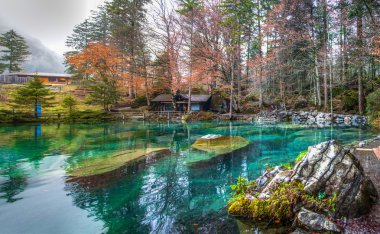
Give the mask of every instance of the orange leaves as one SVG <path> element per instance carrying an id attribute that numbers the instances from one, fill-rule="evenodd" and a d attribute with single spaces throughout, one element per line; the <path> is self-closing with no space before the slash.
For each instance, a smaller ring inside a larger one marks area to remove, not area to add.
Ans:
<path id="1" fill-rule="evenodd" d="M 376 36 L 373 39 L 373 44 L 372 53 L 375 57 L 376 55 L 376 58 L 379 62 L 380 60 L 380 34 Z"/>
<path id="2" fill-rule="evenodd" d="M 121 68 L 124 66 L 125 60 L 121 55 L 117 49 L 111 46 L 105 45 L 101 43 L 91 43 L 84 49 L 78 53 L 68 53 L 66 56 L 67 61 L 79 71 L 83 74 L 88 77 L 92 77 L 97 78 L 103 76 L 107 76 L 111 78 L 119 78 L 123 77 L 123 71 Z"/>

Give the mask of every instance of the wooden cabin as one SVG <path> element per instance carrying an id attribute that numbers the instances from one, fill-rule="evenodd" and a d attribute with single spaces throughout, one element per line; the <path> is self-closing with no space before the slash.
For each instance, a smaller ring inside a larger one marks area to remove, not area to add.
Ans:
<path id="1" fill-rule="evenodd" d="M 170 94 L 161 94 L 156 97 L 151 101 L 156 111 L 174 111 L 173 104 L 173 96 Z M 210 109 L 211 99 L 211 95 L 202 95 L 195 94 L 191 95 L 191 111 L 207 111 Z M 187 111 L 188 103 L 188 95 L 186 94 L 178 94 L 175 96 L 176 110 L 177 111 Z"/>
<path id="2" fill-rule="evenodd" d="M 1 74 L 0 77 L 0 83 L 9 84 L 21 84 L 26 83 L 32 79 L 36 77 L 41 80 L 44 84 L 49 85 L 64 85 L 71 84 L 73 80 L 73 78 L 71 74 L 67 74 L 45 73 L 9 73 L 7 74 Z"/>

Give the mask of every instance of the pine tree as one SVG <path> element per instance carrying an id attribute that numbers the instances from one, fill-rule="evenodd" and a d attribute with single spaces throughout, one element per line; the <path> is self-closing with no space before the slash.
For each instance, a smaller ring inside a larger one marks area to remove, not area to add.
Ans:
<path id="1" fill-rule="evenodd" d="M 91 41 L 92 35 L 92 31 L 90 22 L 87 18 L 86 20 L 78 25 L 75 26 L 73 30 L 73 34 L 69 36 L 68 37 L 66 41 L 67 46 L 76 50 L 81 50 L 87 47 L 87 46 Z"/>
<path id="2" fill-rule="evenodd" d="M 48 106 L 52 103 L 50 101 L 55 98 L 54 97 L 52 91 L 44 86 L 41 80 L 40 81 L 37 77 L 32 80 L 24 87 L 25 86 L 18 88 L 14 94 L 13 93 L 14 101 L 16 104 L 26 106 L 30 106 L 34 108 L 34 113 L 37 118 L 37 108 L 36 108 L 38 104 L 46 106 Z"/>
<path id="3" fill-rule="evenodd" d="M 108 13 L 107 8 L 103 6 L 99 6 L 97 11 L 92 11 L 92 14 L 90 18 L 90 28 L 92 32 L 91 34 L 91 38 L 92 42 L 100 42 L 106 44 L 111 35 L 111 17 Z"/>
<path id="4" fill-rule="evenodd" d="M 185 23 L 189 24 L 188 30 L 187 30 L 190 35 L 189 42 L 189 69 L 188 90 L 188 105 L 187 109 L 189 113 L 191 110 L 191 104 L 193 80 L 193 48 L 194 26 L 195 16 L 196 10 L 201 8 L 202 4 L 199 0 L 181 0 L 179 3 L 179 7 L 180 7 L 178 12 L 185 18 L 187 22 Z"/>
<path id="5" fill-rule="evenodd" d="M 90 104 L 99 104 L 103 106 L 104 111 L 108 112 L 109 110 L 110 112 L 110 106 L 117 103 L 120 99 L 121 97 L 120 90 L 119 92 L 117 81 L 103 74 L 101 74 L 102 78 L 101 80 L 97 80 L 88 88 L 93 91 L 90 95 L 88 102 Z"/>
<path id="6" fill-rule="evenodd" d="M 14 30 L 11 30 L 2 34 L 0 37 L 0 49 L 2 46 L 2 50 L 0 50 L 0 73 L 6 70 L 11 73 L 12 72 L 16 72 L 21 71 L 21 63 L 25 61 L 30 52 L 28 51 L 28 47 L 23 37 L 17 34 Z"/>
<path id="7" fill-rule="evenodd" d="M 128 71 L 130 75 L 129 84 L 129 97 L 135 97 L 137 93 L 136 88 L 134 85 L 135 76 L 138 72 L 138 68 L 142 61 L 144 61 L 144 53 L 143 53 L 145 45 L 144 40 L 140 39 L 145 37 L 143 35 L 143 30 L 146 19 L 146 11 L 145 6 L 150 0 L 115 0 L 107 4 L 107 9 L 111 17 L 111 28 L 112 36 L 122 54 L 127 58 L 129 58 Z M 127 70 L 126 66 L 123 70 Z"/>

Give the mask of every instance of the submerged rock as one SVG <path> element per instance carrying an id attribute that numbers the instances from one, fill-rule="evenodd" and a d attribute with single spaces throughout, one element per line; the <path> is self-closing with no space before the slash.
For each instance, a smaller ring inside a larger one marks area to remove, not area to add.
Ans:
<path id="1" fill-rule="evenodd" d="M 372 182 L 368 177 L 364 175 L 363 168 L 353 154 L 346 150 L 339 144 L 335 141 L 328 141 L 310 148 L 307 154 L 295 167 L 292 177 L 292 181 L 300 180 L 305 186 L 304 190 L 309 194 L 316 195 L 322 193 L 327 196 L 335 194 L 337 196 L 335 206 L 334 216 L 341 217 L 357 217 L 367 212 L 372 205 L 378 198 L 378 194 Z"/>
<path id="2" fill-rule="evenodd" d="M 194 144 L 193 143 L 192 148 L 196 149 L 217 155 L 220 155 L 229 153 L 247 146 L 250 142 L 246 139 L 242 137 L 238 136 L 224 136 L 216 135 L 211 137 L 203 138 L 198 138 Z"/>
<path id="3" fill-rule="evenodd" d="M 340 233 L 341 231 L 340 227 L 338 227 L 338 225 L 331 221 L 325 216 L 308 210 L 303 208 L 297 215 L 297 226 L 301 227 L 305 229 L 310 232 L 327 232 Z"/>
<path id="4" fill-rule="evenodd" d="M 122 167 L 131 162 L 145 158 L 147 163 L 152 160 L 162 155 L 170 155 L 171 151 L 166 148 L 151 148 L 149 149 L 145 149 L 129 150 L 118 152 L 114 154 L 103 157 L 90 158 L 84 159 L 72 166 L 67 168 L 67 172 L 69 176 L 74 177 L 85 177 L 99 175 L 110 172 Z"/>

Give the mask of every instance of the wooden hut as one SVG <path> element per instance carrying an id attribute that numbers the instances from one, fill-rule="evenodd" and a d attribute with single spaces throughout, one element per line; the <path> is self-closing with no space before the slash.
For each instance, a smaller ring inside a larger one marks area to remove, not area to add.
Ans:
<path id="1" fill-rule="evenodd" d="M 174 111 L 173 100 L 173 95 L 169 94 L 160 94 L 152 100 L 152 104 L 153 104 L 156 111 Z M 208 111 L 210 108 L 211 99 L 211 95 L 202 95 L 195 94 L 191 95 L 191 111 Z M 176 105 L 176 111 L 187 111 L 189 97 L 188 94 L 178 94 L 174 96 L 174 101 Z"/>

